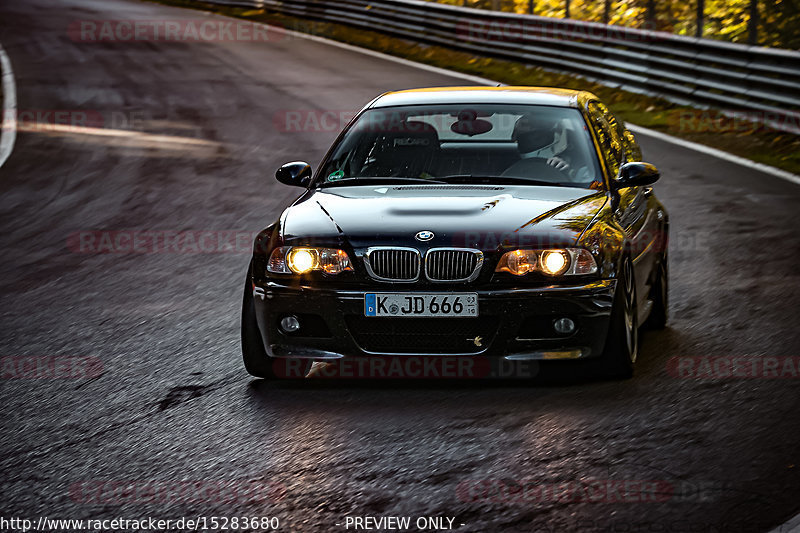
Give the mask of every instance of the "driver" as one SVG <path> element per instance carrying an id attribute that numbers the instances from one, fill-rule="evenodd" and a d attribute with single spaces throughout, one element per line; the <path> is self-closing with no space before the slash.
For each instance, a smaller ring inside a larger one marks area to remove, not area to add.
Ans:
<path id="1" fill-rule="evenodd" d="M 569 146 L 566 122 L 562 120 L 554 123 L 551 119 L 533 114 L 522 115 L 517 121 L 512 134 L 512 140 L 517 142 L 518 150 L 522 159 L 508 170 L 531 159 L 545 160 L 548 165 L 566 173 L 571 170 L 570 158 L 566 152 Z"/>

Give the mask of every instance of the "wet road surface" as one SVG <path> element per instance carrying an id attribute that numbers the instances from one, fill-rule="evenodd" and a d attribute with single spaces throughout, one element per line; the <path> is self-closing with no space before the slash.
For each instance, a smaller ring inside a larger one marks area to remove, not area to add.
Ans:
<path id="1" fill-rule="evenodd" d="M 41 111 L 87 112 L 95 120 L 87 127 L 48 127 L 22 119 L 14 152 L 0 171 L 0 287 L 0 347 L 5 377 L 0 383 L 2 516 L 78 518 L 217 516 L 275 516 L 284 531 L 344 531 L 346 516 L 452 517 L 457 531 L 767 531 L 800 511 L 800 378 L 681 379 L 668 371 L 675 357 L 736 356 L 755 358 L 800 355 L 800 332 L 796 326 L 799 291 L 798 186 L 640 135 L 645 158 L 660 167 L 663 177 L 655 188 L 671 215 L 671 321 L 666 331 L 645 333 L 635 379 L 622 382 L 530 383 L 518 382 L 334 383 L 268 384 L 250 379 L 241 366 L 238 335 L 241 289 L 248 260 L 249 234 L 266 226 L 299 191 L 274 182 L 274 168 L 289 160 L 319 161 L 337 130 L 281 132 L 286 112 L 353 112 L 382 91 L 433 85 L 464 85 L 464 81 L 290 36 L 265 42 L 84 42 L 69 29 L 83 20 L 210 20 L 202 13 L 130 1 L 33 0 L 0 3 L 0 39 L 15 68 L 19 113 Z M 75 233 L 87 231 L 242 232 L 247 244 L 215 253 L 76 253 Z M 188 480 L 206 487 L 228 480 L 262 490 L 220 502 L 205 493 L 164 500 L 114 493 L 107 484 L 172 486 Z M 19 378 L 21 360 L 55 356 L 87 358 L 94 366 L 77 379 Z M 645 481 L 660 488 L 655 497 L 631 501 L 614 494 L 621 483 Z M 594 480 L 597 493 L 569 498 L 563 492 Z M 528 493 L 508 493 L 526 481 Z"/>

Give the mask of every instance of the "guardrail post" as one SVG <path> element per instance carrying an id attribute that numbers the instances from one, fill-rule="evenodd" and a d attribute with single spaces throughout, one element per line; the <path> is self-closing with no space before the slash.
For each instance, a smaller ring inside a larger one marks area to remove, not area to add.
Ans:
<path id="1" fill-rule="evenodd" d="M 603 21 L 607 26 L 610 22 L 610 14 L 611 0 L 605 0 L 604 3 Z"/>
<path id="2" fill-rule="evenodd" d="M 750 15 L 748 23 L 749 43 L 751 45 L 758 45 L 758 27 L 759 21 L 758 0 L 750 0 Z"/>
<path id="3" fill-rule="evenodd" d="M 735 106 L 761 116 L 775 116 L 774 128 L 796 134 L 800 115 L 800 52 L 729 43 L 703 38 L 706 0 L 684 0 L 697 2 L 697 34 L 700 38 L 654 34 L 660 6 L 655 0 L 636 0 L 646 11 L 642 29 L 615 26 L 614 35 L 598 36 L 597 42 L 576 42 L 550 34 L 549 28 L 569 34 L 574 30 L 594 30 L 593 22 L 571 21 L 571 0 L 553 0 L 565 9 L 564 18 L 527 21 L 541 33 L 522 31 L 520 35 L 497 39 L 486 39 L 486 23 L 464 29 L 463 24 L 453 24 L 452 19 L 470 21 L 475 14 L 460 5 L 484 8 L 497 5 L 497 0 L 448 0 L 450 5 L 412 0 L 202 0 L 202 2 L 224 5 L 246 5 L 258 2 L 277 12 L 312 20 L 348 23 L 357 28 L 367 28 L 403 38 L 448 46 L 478 54 L 515 60 L 522 51 L 526 53 L 535 50 L 525 62 L 594 78 L 599 82 L 618 85 L 622 82 L 637 90 L 671 99 L 679 103 L 726 107 Z M 748 0 L 749 15 L 748 26 L 750 44 L 760 45 L 760 8 L 770 9 L 771 4 L 758 5 L 758 0 Z M 485 16 L 492 24 L 504 24 L 514 19 L 511 13 L 488 12 Z M 515 0 L 518 7 L 532 11 L 544 4 L 535 4 L 535 0 Z M 608 11 L 607 22 L 614 16 L 612 0 L 603 0 Z M 581 56 L 583 61 L 564 61 L 565 54 L 571 57 Z M 646 44 L 654 39 L 659 41 L 653 49 Z M 365 5 L 375 8 L 366 12 Z M 600 0 L 594 0 L 598 8 Z"/>
<path id="4" fill-rule="evenodd" d="M 704 29 L 704 14 L 705 0 L 697 0 L 696 13 L 696 27 L 695 36 L 698 38 L 702 38 Z"/>

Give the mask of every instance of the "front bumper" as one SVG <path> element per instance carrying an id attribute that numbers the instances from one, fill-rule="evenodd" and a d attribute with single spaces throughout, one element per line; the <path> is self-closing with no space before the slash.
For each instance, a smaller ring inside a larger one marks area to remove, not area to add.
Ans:
<path id="1" fill-rule="evenodd" d="M 442 290 L 443 295 L 449 292 L 478 292 L 480 318 L 364 318 L 364 292 L 415 292 L 406 288 L 394 287 L 371 291 L 333 289 L 314 287 L 292 287 L 273 282 L 253 286 L 255 307 L 259 327 L 268 355 L 274 358 L 294 358 L 326 361 L 375 355 L 468 356 L 478 355 L 518 360 L 582 359 L 602 354 L 609 325 L 616 280 L 601 280 L 583 284 L 500 290 L 472 290 L 465 288 Z M 569 317 L 578 327 L 570 335 L 559 335 L 553 328 L 554 320 Z M 288 335 L 280 327 L 281 318 L 292 315 L 300 319 L 301 329 Z"/>

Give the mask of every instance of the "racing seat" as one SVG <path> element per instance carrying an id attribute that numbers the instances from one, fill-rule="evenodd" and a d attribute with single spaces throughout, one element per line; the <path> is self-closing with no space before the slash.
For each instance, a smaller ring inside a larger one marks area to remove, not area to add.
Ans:
<path id="1" fill-rule="evenodd" d="M 434 127 L 424 122 L 416 121 L 406 121 L 388 130 L 377 133 L 371 149 L 360 175 L 382 177 L 400 176 L 407 177 L 421 177 L 430 172 L 439 153 L 440 148 L 438 135 Z"/>

